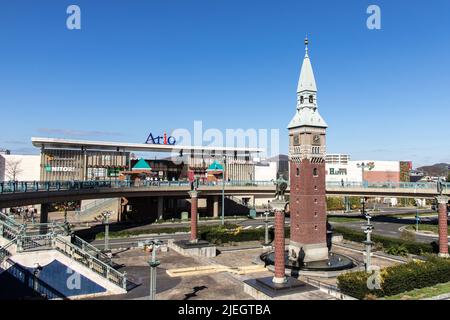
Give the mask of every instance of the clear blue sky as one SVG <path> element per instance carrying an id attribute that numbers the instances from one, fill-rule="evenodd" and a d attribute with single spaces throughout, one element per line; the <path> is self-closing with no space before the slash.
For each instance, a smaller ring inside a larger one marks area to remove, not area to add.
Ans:
<path id="1" fill-rule="evenodd" d="M 282 153 L 287 153 L 287 125 L 295 111 L 297 82 L 304 51 L 303 39 L 307 33 L 310 39 L 310 53 L 319 91 L 318 101 L 321 114 L 329 124 L 327 148 L 329 152 L 349 153 L 353 159 L 396 160 L 413 160 L 414 166 L 450 160 L 450 0 L 414 1 L 348 0 L 344 1 L 192 0 L 91 1 L 77 0 L 16 0 L 0 2 L 0 95 L 1 125 L 0 146 L 18 153 L 38 152 L 31 146 L 30 136 L 39 136 L 137 142 L 143 142 L 150 131 L 156 133 L 181 128 L 192 129 L 194 120 L 202 120 L 204 128 L 280 129 Z M 366 26 L 366 10 L 369 4 L 378 4 L 382 11 L 382 30 L 369 30 Z M 66 29 L 67 8 L 71 3 L 81 6 L 82 30 Z"/>

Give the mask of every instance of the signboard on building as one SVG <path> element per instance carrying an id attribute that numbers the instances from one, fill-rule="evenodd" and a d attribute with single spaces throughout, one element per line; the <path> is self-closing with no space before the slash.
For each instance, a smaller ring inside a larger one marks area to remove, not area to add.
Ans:
<path id="1" fill-rule="evenodd" d="M 171 136 L 169 136 L 165 133 L 161 136 L 154 136 L 153 133 L 150 133 L 145 143 L 146 144 L 157 144 L 170 145 L 174 145 L 176 144 L 176 140 L 175 137 Z"/>

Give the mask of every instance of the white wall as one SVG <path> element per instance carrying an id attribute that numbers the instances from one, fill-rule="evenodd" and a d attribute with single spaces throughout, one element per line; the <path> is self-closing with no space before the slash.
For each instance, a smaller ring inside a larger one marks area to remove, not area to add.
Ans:
<path id="1" fill-rule="evenodd" d="M 260 181 L 266 181 L 275 180 L 277 179 L 276 174 L 277 176 L 277 162 L 268 162 L 270 163 L 266 166 L 262 165 L 255 165 L 255 179 L 253 180 Z"/>
<path id="2" fill-rule="evenodd" d="M 0 181 L 7 181 L 12 179 L 12 177 L 8 176 L 8 167 L 13 163 L 18 162 L 18 172 L 15 180 L 22 181 L 36 181 L 40 180 L 40 155 L 0 155 Z"/>

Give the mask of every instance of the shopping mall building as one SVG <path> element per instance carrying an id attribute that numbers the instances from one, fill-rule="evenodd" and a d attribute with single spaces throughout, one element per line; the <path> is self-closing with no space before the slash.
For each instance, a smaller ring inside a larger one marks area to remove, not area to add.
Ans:
<path id="1" fill-rule="evenodd" d="M 236 148 L 228 147 L 184 146 L 166 143 L 145 144 L 114 142 L 74 140 L 48 138 L 32 138 L 32 145 L 41 149 L 40 160 L 40 180 L 50 181 L 63 180 L 106 180 L 119 178 L 122 172 L 129 172 L 139 160 L 135 157 L 133 153 L 148 154 L 144 158 L 151 168 L 152 178 L 164 180 L 187 180 L 190 173 L 201 179 L 207 179 L 207 170 L 214 163 L 225 164 L 225 179 L 230 180 L 250 181 L 255 179 L 255 166 L 252 159 L 264 150 L 257 148 Z M 163 157 L 156 157 L 162 153 Z"/>

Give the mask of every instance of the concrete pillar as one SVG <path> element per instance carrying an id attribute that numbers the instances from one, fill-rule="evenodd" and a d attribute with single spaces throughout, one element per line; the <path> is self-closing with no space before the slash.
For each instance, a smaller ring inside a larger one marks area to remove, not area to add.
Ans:
<path id="1" fill-rule="evenodd" d="M 160 220 L 161 220 L 165 217 L 163 216 L 164 210 L 164 197 L 160 196 L 159 198 L 158 196 L 157 214 L 157 219 Z"/>
<path id="2" fill-rule="evenodd" d="M 439 257 L 449 258 L 448 247 L 448 227 L 447 206 L 449 199 L 447 196 L 438 196 L 437 201 L 439 208 L 438 220 L 439 222 Z"/>
<path id="3" fill-rule="evenodd" d="M 218 218 L 219 216 L 219 196 L 214 196 L 213 199 L 213 216 L 214 218 Z"/>
<path id="4" fill-rule="evenodd" d="M 285 222 L 285 217 L 284 212 L 280 210 L 275 210 L 275 221 L 274 225 L 275 231 L 274 248 L 275 246 L 274 252 L 274 256 L 275 272 L 274 277 L 272 281 L 275 283 L 286 283 L 285 270 L 285 236 L 284 232 Z"/>
<path id="5" fill-rule="evenodd" d="M 190 191 L 189 194 L 191 198 L 191 226 L 190 243 L 194 243 L 198 242 L 197 231 L 197 225 L 198 205 L 198 191 Z"/>
<path id="6" fill-rule="evenodd" d="M 48 223 L 48 214 L 50 205 L 47 203 L 43 203 L 42 205 L 41 203 L 40 216 L 40 220 L 39 222 L 43 224 L 46 223 Z M 40 234 L 46 234 L 48 229 L 47 226 L 41 226 L 40 229 Z"/>

